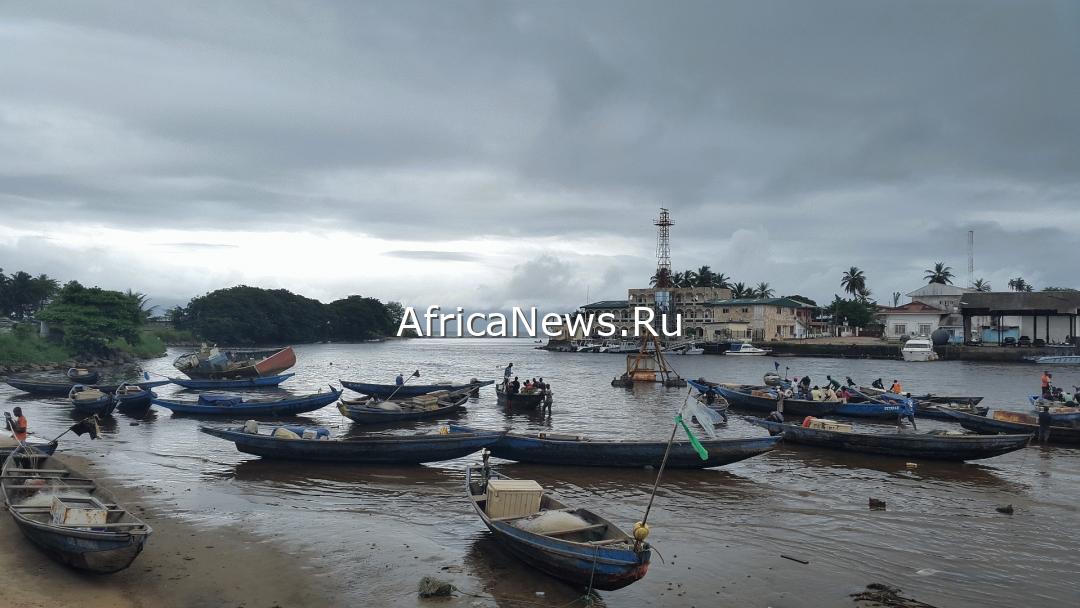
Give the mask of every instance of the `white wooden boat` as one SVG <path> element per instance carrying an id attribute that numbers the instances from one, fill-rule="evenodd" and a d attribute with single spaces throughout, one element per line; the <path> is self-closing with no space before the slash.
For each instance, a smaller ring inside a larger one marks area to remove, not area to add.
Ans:
<path id="1" fill-rule="evenodd" d="M 933 348 L 933 343 L 928 338 L 912 338 L 905 343 L 901 350 L 903 359 L 910 362 L 922 362 L 938 360 L 939 357 Z"/>

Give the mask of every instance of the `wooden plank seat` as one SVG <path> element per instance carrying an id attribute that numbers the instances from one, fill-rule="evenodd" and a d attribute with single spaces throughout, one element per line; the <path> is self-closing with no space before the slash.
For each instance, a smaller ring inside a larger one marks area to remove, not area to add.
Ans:
<path id="1" fill-rule="evenodd" d="M 607 524 L 592 524 L 588 525 L 569 529 L 550 532 L 545 534 L 547 536 L 564 536 L 573 534 L 593 531 L 604 530 L 608 527 Z"/>

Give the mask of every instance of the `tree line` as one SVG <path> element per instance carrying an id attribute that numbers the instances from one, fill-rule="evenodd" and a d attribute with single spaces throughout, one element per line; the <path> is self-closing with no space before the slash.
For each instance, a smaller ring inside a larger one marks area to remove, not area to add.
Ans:
<path id="1" fill-rule="evenodd" d="M 353 295 L 327 304 L 281 289 L 266 289 L 243 285 L 214 291 L 192 299 L 187 306 L 179 306 L 166 311 L 165 316 L 177 329 L 188 330 L 198 338 L 219 344 L 236 345 L 261 345 L 332 341 L 358 341 L 394 335 L 405 309 L 397 302 L 384 303 L 375 298 Z"/>
<path id="2" fill-rule="evenodd" d="M 0 310 L 5 318 L 20 320 L 30 318 L 44 307 L 60 291 L 60 283 L 46 274 L 41 274 L 36 277 L 25 271 L 18 271 L 8 276 L 0 269 Z"/>
<path id="3" fill-rule="evenodd" d="M 711 270 L 710 266 L 706 265 L 694 270 L 687 270 L 679 272 L 670 272 L 665 269 L 660 269 L 650 279 L 650 286 L 661 288 L 676 288 L 699 287 L 728 288 L 732 292 L 733 299 L 754 298 L 766 299 L 775 297 L 775 290 L 766 282 L 760 282 L 756 286 L 741 282 L 737 282 L 723 273 L 717 273 Z"/>

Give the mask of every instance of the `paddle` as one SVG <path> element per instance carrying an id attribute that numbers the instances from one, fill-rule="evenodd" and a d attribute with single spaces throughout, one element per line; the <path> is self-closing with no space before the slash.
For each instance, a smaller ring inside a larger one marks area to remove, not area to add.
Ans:
<path id="1" fill-rule="evenodd" d="M 384 400 L 389 402 L 397 392 L 410 380 L 414 377 L 420 377 L 419 370 L 417 369 L 407 378 L 406 378 L 402 384 L 397 386 L 393 392 Z"/>

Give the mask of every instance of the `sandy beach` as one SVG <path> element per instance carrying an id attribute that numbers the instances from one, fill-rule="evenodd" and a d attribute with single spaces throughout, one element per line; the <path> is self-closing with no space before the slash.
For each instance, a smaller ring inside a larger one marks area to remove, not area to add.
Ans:
<path id="1" fill-rule="evenodd" d="M 145 549 L 128 570 L 110 575 L 90 575 L 81 573 L 54 562 L 24 538 L 6 511 L 0 517 L 0 568 L 8 580 L 19 582 L 0 597 L 0 608 L 146 608 L 159 607 L 200 608 L 207 607 L 266 608 L 326 604 L 330 593 L 324 579 L 314 584 L 309 572 L 297 566 L 302 558 L 294 549 L 285 554 L 266 541 L 233 529 L 217 527 L 209 530 L 139 506 L 142 502 L 137 491 L 108 483 L 88 460 L 71 454 L 60 454 L 64 460 L 107 485 L 118 500 L 152 526 L 153 533 Z"/>

